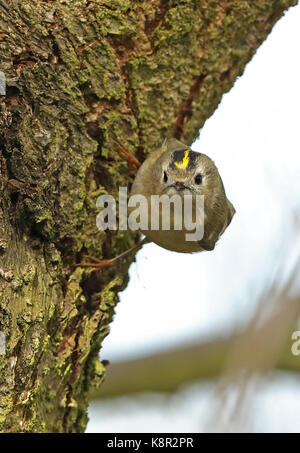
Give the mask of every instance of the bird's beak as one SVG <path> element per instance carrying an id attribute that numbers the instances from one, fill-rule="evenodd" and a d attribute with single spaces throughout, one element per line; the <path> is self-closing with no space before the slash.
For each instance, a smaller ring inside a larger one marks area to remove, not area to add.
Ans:
<path id="1" fill-rule="evenodd" d="M 185 189 L 189 189 L 189 187 L 188 187 L 183 183 L 179 181 L 177 181 L 173 184 L 171 185 L 178 191 L 184 190 Z"/>
<path id="2" fill-rule="evenodd" d="M 163 192 L 165 192 L 169 190 L 171 188 L 175 188 L 177 192 L 184 190 L 184 189 L 191 190 L 190 187 L 189 187 L 183 183 L 179 181 L 175 181 L 177 182 L 170 184 L 163 189 Z"/>

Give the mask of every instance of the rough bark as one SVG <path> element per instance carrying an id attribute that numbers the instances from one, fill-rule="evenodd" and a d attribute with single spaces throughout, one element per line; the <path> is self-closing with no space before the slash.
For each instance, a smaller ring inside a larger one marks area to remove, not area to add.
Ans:
<path id="1" fill-rule="evenodd" d="M 126 166 L 116 151 L 113 138 L 123 142 L 141 160 L 161 143 L 165 136 L 174 136 L 191 144 L 206 120 L 216 108 L 224 92 L 228 91 L 279 18 L 288 7 L 297 4 L 296 0 L 207 1 L 187 0 L 118 0 L 84 1 L 0 0 L 0 68 L 7 78 L 7 93 L 0 101 L 0 329 L 6 335 L 6 355 L 0 355 L 0 427 L 2 431 L 49 432 L 79 432 L 85 430 L 88 388 L 103 379 L 104 367 L 98 360 L 98 352 L 112 316 L 118 293 L 127 283 L 127 272 L 132 256 L 104 272 L 94 272 L 72 267 L 87 253 L 100 257 L 109 257 L 127 248 L 137 240 L 136 233 L 119 231 L 104 233 L 96 230 L 96 198 L 103 193 L 116 194 L 119 186 L 128 186 L 132 182 Z"/>

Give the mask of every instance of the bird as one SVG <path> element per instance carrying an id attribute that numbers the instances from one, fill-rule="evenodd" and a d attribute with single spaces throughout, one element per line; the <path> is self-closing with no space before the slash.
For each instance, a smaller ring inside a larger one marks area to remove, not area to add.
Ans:
<path id="1" fill-rule="evenodd" d="M 116 141 L 120 153 L 127 161 L 132 172 L 136 173 L 131 192 L 131 196 L 139 195 L 146 199 L 146 212 L 141 212 L 150 220 L 154 207 L 151 203 L 152 197 L 165 195 L 170 198 L 177 194 L 184 204 L 185 196 L 189 195 L 192 201 L 192 208 L 196 207 L 196 195 L 203 196 L 203 233 L 201 238 L 189 239 L 187 235 L 188 231 L 183 221 L 181 230 L 174 228 L 175 217 L 169 229 L 163 229 L 161 223 L 163 211 L 163 206 L 159 204 L 159 226 L 153 229 L 149 223 L 147 228 L 139 229 L 145 238 L 131 248 L 111 259 L 103 260 L 90 256 L 86 256 L 91 262 L 80 265 L 87 267 L 92 267 L 96 268 L 109 267 L 126 254 L 141 247 L 144 243 L 153 242 L 168 250 L 181 253 L 190 253 L 214 250 L 216 243 L 229 225 L 236 211 L 232 203 L 228 200 L 220 174 L 213 160 L 205 154 L 194 151 L 188 146 L 174 138 L 167 138 L 158 149 L 149 155 L 142 164 L 131 154 L 125 146 Z M 175 205 L 171 204 L 170 215 L 174 214 Z M 193 213 L 193 221 L 198 220 Z M 185 211 L 180 210 L 180 216 Z"/>

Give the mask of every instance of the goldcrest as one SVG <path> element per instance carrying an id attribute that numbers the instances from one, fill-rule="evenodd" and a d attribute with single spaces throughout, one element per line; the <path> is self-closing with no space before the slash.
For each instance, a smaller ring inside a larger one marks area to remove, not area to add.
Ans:
<path id="1" fill-rule="evenodd" d="M 184 195 L 192 195 L 193 209 L 197 209 L 195 195 L 203 195 L 204 207 L 202 219 L 204 228 L 204 233 L 201 240 L 187 240 L 187 234 L 191 232 L 186 229 L 183 221 L 181 230 L 171 228 L 167 230 L 162 228 L 161 221 L 158 230 L 150 227 L 141 230 L 149 242 L 153 242 L 166 249 L 173 251 L 187 253 L 198 252 L 206 250 L 213 250 L 219 238 L 224 232 L 230 223 L 235 213 L 232 203 L 227 199 L 223 183 L 217 168 L 212 160 L 204 154 L 193 151 L 187 146 L 174 138 L 165 140 L 161 148 L 151 154 L 143 163 L 137 172 L 130 195 L 143 195 L 147 200 L 148 219 L 151 219 L 151 195 L 166 195 L 170 197 L 177 193 L 182 199 L 184 204 Z M 171 217 L 175 210 L 172 203 L 171 208 Z M 159 216 L 162 216 L 162 206 L 160 206 Z"/>

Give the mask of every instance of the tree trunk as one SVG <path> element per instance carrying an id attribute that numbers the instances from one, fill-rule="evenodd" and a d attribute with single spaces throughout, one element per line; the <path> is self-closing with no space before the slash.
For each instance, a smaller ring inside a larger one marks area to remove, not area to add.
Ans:
<path id="1" fill-rule="evenodd" d="M 139 237 L 131 231 L 100 232 L 96 226 L 96 198 L 103 193 L 117 195 L 119 186 L 129 186 L 132 180 L 126 165 L 119 156 L 113 140 L 123 142 L 141 161 L 167 137 L 173 136 L 188 143 L 193 141 L 206 120 L 216 108 L 223 93 L 229 89 L 287 7 L 297 4 L 296 0 L 225 0 L 217 2 L 202 0 L 102 0 L 98 1 L 72 0 L 46 2 L 41 0 L 0 0 L 0 69 L 6 76 L 6 95 L 0 97 L 0 330 L 5 347 L 0 356 L 0 428 L 7 432 L 82 432 L 86 425 L 89 386 L 102 383 L 105 368 L 97 359 L 100 345 L 108 331 L 118 293 L 128 283 L 127 271 L 133 255 L 101 273 L 74 267 L 86 253 L 100 257 L 111 257 L 134 244 Z"/>

